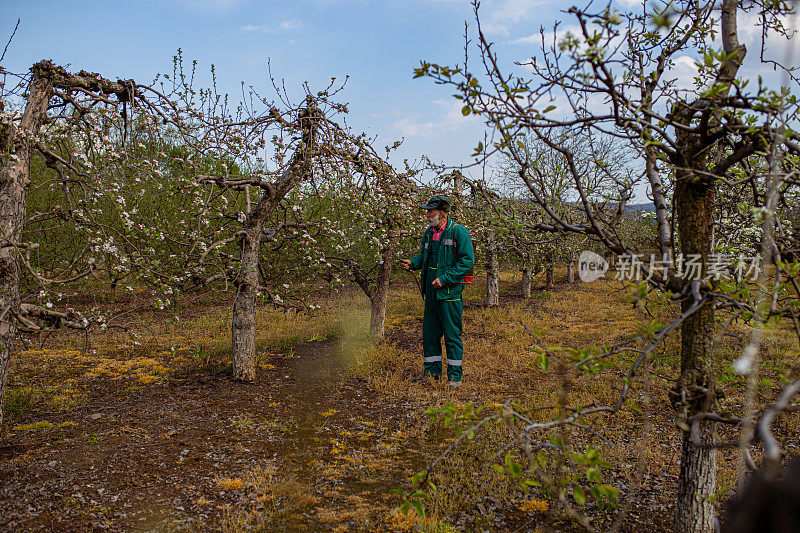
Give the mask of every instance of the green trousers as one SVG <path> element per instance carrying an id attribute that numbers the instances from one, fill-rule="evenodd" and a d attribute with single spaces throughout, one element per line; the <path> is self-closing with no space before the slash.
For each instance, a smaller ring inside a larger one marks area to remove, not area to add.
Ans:
<path id="1" fill-rule="evenodd" d="M 437 300 L 435 292 L 430 283 L 433 278 L 427 283 L 423 323 L 423 352 L 424 374 L 439 377 L 442 373 L 442 353 L 441 340 L 443 336 L 446 352 L 447 376 L 450 381 L 462 381 L 462 358 L 463 354 L 462 329 L 463 302 L 460 298 L 453 300 Z"/>

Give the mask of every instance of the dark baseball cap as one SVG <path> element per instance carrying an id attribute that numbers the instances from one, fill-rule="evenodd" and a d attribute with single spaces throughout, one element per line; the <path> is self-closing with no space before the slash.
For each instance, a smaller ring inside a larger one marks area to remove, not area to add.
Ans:
<path id="1" fill-rule="evenodd" d="M 439 195 L 433 195 L 425 205 L 420 206 L 421 209 L 436 209 L 446 211 L 448 211 L 450 207 L 450 201 L 446 197 Z"/>

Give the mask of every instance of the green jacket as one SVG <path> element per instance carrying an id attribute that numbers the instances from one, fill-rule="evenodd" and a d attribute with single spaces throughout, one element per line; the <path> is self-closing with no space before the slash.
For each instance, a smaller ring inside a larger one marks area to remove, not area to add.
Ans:
<path id="1" fill-rule="evenodd" d="M 464 276 L 474 264 L 474 254 L 471 237 L 467 229 L 449 219 L 440 237 L 437 270 L 437 276 L 442 284 L 442 288 L 435 291 L 438 300 L 445 300 L 461 298 Z M 422 270 L 421 277 L 421 285 L 423 289 L 423 296 L 428 266 L 428 252 L 433 233 L 430 227 L 423 232 L 419 254 L 410 259 L 412 270 Z M 458 251 L 458 259 L 455 252 L 456 247 Z"/>

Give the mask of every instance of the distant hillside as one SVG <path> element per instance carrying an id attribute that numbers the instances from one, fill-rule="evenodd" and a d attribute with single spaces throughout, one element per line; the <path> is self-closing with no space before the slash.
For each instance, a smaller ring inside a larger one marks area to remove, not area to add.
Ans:
<path id="1" fill-rule="evenodd" d="M 651 201 L 650 203 L 630 204 L 626 207 L 628 211 L 635 211 L 654 212 L 655 210 L 654 204 Z"/>

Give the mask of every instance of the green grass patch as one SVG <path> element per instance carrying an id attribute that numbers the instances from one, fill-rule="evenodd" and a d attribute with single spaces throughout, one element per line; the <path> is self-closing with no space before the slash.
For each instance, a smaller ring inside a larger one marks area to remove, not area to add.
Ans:
<path id="1" fill-rule="evenodd" d="M 42 389 L 31 387 L 22 387 L 12 388 L 8 387 L 6 391 L 4 405 L 4 410 L 9 420 L 17 419 L 31 413 L 39 410 L 45 406 L 47 401 L 47 396 Z"/>
<path id="2" fill-rule="evenodd" d="M 50 429 L 56 426 L 48 421 L 37 421 L 37 422 L 15 426 L 13 429 L 15 431 L 43 430 Z"/>

